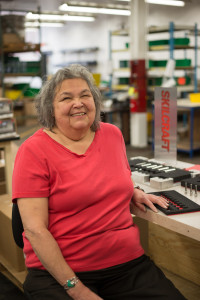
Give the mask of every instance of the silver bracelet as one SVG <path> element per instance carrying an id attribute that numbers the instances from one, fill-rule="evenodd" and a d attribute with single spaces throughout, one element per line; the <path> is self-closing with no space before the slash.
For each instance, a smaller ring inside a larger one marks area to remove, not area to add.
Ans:
<path id="1" fill-rule="evenodd" d="M 74 286 L 78 283 L 79 279 L 79 278 L 75 276 L 72 278 L 67 280 L 63 287 L 65 290 L 68 290 L 74 287 L 76 287 Z"/>
<path id="2" fill-rule="evenodd" d="M 137 189 L 142 191 L 145 192 L 144 189 L 140 188 L 140 186 L 134 186 L 134 189 Z"/>

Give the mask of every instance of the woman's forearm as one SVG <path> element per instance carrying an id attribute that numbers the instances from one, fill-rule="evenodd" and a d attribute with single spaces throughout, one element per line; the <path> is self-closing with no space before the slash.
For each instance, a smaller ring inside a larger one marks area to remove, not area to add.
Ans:
<path id="1" fill-rule="evenodd" d="M 30 242 L 37 256 L 47 271 L 63 286 L 66 282 L 66 280 L 71 278 L 75 276 L 74 272 L 66 262 L 57 243 L 49 231 L 45 228 L 41 229 L 36 232 L 25 230 L 25 236 Z M 77 300 L 104 300 L 94 293 L 79 281 L 75 287 L 71 289 L 67 292 L 71 297 L 72 299 Z"/>
<path id="2" fill-rule="evenodd" d="M 44 267 L 61 285 L 65 284 L 67 279 L 69 279 L 75 276 L 75 274 L 73 271 L 66 262 L 57 243 L 54 238 L 51 234 L 46 228 L 41 228 L 43 229 L 38 230 L 35 232 L 29 230 L 25 230 L 25 235 L 27 239 L 28 239 L 32 246 L 34 251 Z"/>

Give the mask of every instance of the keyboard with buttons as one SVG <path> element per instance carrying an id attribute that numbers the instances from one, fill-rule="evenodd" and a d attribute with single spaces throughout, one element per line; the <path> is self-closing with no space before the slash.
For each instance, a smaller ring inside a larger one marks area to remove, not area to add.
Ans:
<path id="1" fill-rule="evenodd" d="M 132 172 L 136 171 L 147 175 L 151 178 L 157 177 L 165 179 L 168 178 L 172 178 L 174 183 L 179 182 L 184 179 L 191 178 L 191 174 L 190 172 L 186 170 L 165 165 L 150 161 L 146 161 L 142 159 L 133 159 L 128 161 Z"/>
<path id="2" fill-rule="evenodd" d="M 166 191 L 162 191 L 150 193 L 161 197 L 162 197 L 168 200 L 169 202 L 169 207 L 166 209 L 156 204 L 155 206 L 161 211 L 165 214 L 168 215 L 180 214 L 184 213 L 195 212 L 200 211 L 200 205 L 192 201 L 188 198 L 178 192 L 174 190 L 170 190 Z"/>

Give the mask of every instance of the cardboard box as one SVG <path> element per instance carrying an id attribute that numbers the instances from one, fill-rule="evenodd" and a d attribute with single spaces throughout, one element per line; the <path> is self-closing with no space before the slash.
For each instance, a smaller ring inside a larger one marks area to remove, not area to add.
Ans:
<path id="1" fill-rule="evenodd" d="M 4 45 L 8 44 L 24 43 L 25 33 L 25 16 L 23 15 L 19 15 L 9 14 L 7 15 L 2 15 L 1 18 L 2 27 L 3 35 L 3 43 Z"/>
<path id="2" fill-rule="evenodd" d="M 7 269 L 13 271 L 13 270 L 17 272 L 25 271 L 26 270 L 24 257 L 22 249 L 18 247 L 15 243 L 12 232 L 12 223 L 11 225 L 12 209 L 11 196 L 6 194 L 0 196 L 0 263 Z"/>
<path id="3" fill-rule="evenodd" d="M 25 120 L 26 126 L 36 125 L 40 124 L 38 122 L 38 120 L 37 114 L 35 106 L 34 99 L 30 98 L 26 97 L 28 98 L 24 98 L 24 108 Z"/>
<path id="4" fill-rule="evenodd" d="M 24 43 L 24 39 L 17 35 L 18 34 L 12 33 L 4 33 L 3 36 L 3 45 L 14 44 L 20 44 Z"/>

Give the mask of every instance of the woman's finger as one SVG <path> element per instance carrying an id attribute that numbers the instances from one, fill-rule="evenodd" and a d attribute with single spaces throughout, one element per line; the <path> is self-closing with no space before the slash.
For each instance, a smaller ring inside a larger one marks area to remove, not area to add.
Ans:
<path id="1" fill-rule="evenodd" d="M 157 204 L 163 207 L 164 208 L 168 208 L 169 204 L 168 202 L 169 202 L 168 200 L 162 197 L 160 197 L 149 194 L 150 198 L 149 196 L 149 200 L 153 202 L 155 204 Z"/>
<path id="2" fill-rule="evenodd" d="M 141 210 L 145 212 L 146 212 L 146 208 L 144 204 L 137 202 L 135 202 L 135 205 Z"/>

